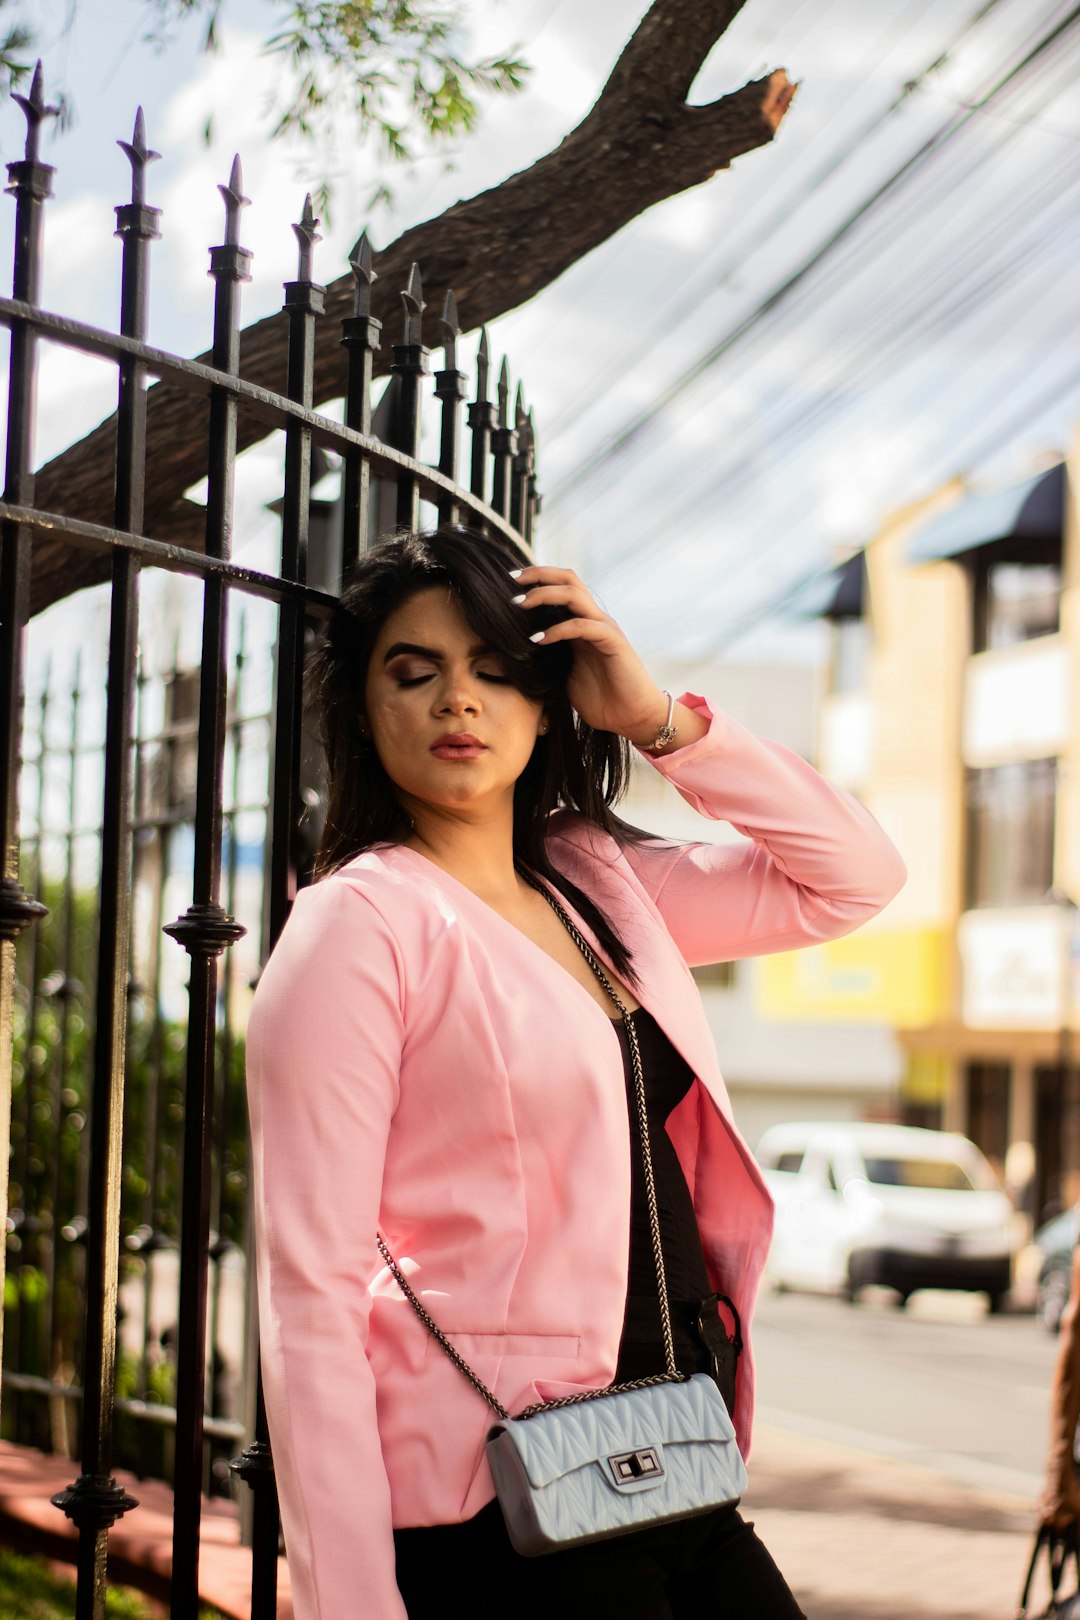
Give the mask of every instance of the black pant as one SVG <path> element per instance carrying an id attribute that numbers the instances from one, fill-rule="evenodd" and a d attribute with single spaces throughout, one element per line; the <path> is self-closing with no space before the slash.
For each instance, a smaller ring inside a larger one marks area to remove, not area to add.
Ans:
<path id="1" fill-rule="evenodd" d="M 535 1558 L 523 1558 L 511 1547 L 497 1501 L 463 1524 L 396 1530 L 397 1578 L 410 1620 L 601 1620 L 789 1620 L 806 1619 L 763 1543 L 734 1507 Z"/>

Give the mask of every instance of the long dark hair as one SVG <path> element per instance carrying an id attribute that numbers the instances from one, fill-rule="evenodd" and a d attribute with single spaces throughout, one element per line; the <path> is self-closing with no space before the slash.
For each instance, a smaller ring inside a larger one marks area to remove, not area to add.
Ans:
<path id="1" fill-rule="evenodd" d="M 636 983 L 630 953 L 613 925 L 593 900 L 552 866 L 546 847 L 547 818 L 559 806 L 574 810 L 600 830 L 626 843 L 648 838 L 612 813 L 629 782 L 629 745 L 621 736 L 587 726 L 574 712 L 564 692 L 573 657 L 569 644 L 535 645 L 528 636 L 569 616 L 563 607 L 538 607 L 525 614 L 510 600 L 517 590 L 508 570 L 527 561 L 503 543 L 461 527 L 444 525 L 432 532 L 394 534 L 361 555 L 346 577 L 337 609 L 307 663 L 308 696 L 317 714 L 326 758 L 328 789 L 325 823 L 315 863 L 315 877 L 325 876 L 359 853 L 379 844 L 400 844 L 410 836 L 411 824 L 369 738 L 362 731 L 368 668 L 373 646 L 387 617 L 413 595 L 434 585 L 446 585 L 473 633 L 502 657 L 506 675 L 526 697 L 543 704 L 549 725 L 514 787 L 513 846 L 516 863 L 552 883 L 588 922 L 620 975 Z"/>

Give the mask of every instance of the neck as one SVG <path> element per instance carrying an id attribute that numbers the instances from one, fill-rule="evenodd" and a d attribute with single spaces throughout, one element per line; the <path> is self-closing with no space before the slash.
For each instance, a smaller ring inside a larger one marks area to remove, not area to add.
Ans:
<path id="1" fill-rule="evenodd" d="M 517 890 L 519 883 L 514 866 L 512 814 L 481 820 L 457 818 L 451 814 L 433 814 L 426 808 L 418 814 L 413 811 L 414 831 L 406 843 L 476 893 L 490 899 L 511 894 Z"/>

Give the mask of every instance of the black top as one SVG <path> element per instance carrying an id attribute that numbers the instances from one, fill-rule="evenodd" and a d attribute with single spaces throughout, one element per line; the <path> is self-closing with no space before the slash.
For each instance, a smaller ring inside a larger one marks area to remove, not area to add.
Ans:
<path id="1" fill-rule="evenodd" d="M 697 1304 L 712 1292 L 689 1188 L 665 1126 L 669 1116 L 690 1090 L 695 1075 L 649 1012 L 640 1007 L 631 1014 L 641 1054 L 662 1247 L 672 1319 L 677 1365 L 685 1373 L 703 1370 L 702 1345 L 692 1328 Z M 622 1051 L 631 1123 L 631 1202 L 628 1292 L 617 1377 L 620 1381 L 665 1371 L 656 1275 L 638 1130 L 633 1070 L 628 1036 L 622 1020 L 614 1020 Z"/>

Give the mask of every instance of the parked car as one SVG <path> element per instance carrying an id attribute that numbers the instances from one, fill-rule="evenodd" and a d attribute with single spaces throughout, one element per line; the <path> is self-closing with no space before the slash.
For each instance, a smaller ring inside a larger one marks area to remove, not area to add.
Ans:
<path id="1" fill-rule="evenodd" d="M 1071 1209 L 1061 1212 L 1037 1230 L 1032 1239 L 1032 1245 L 1041 1257 L 1035 1292 L 1035 1317 L 1048 1332 L 1057 1333 L 1069 1292 L 1073 1252 L 1080 1235 L 1080 1205 L 1074 1205 Z"/>
<path id="2" fill-rule="evenodd" d="M 987 1292 L 992 1310 L 999 1310 L 1010 1288 L 1012 1255 L 1017 1244 L 1015 1216 L 1010 1201 L 980 1149 L 961 1135 L 901 1126 L 866 1123 L 776 1125 L 763 1133 L 756 1155 L 777 1205 L 776 1227 L 766 1273 L 775 1286 L 843 1293 L 851 1301 L 866 1284 L 882 1284 L 897 1290 L 904 1305 L 912 1293 L 924 1287 Z"/>

